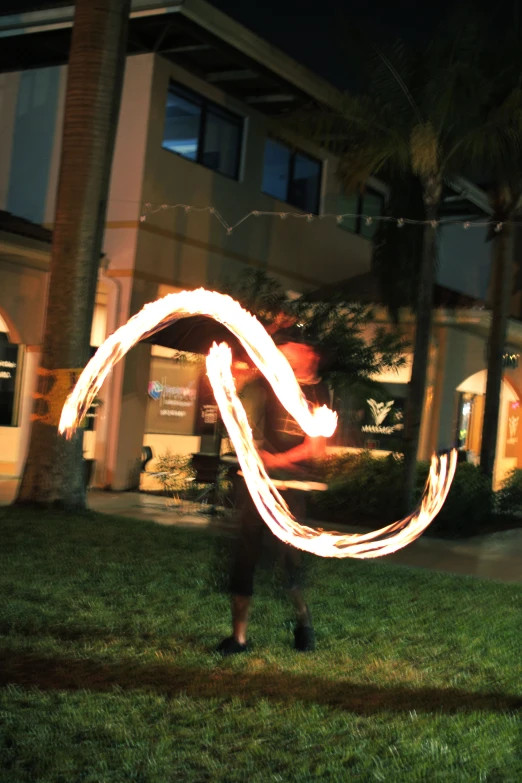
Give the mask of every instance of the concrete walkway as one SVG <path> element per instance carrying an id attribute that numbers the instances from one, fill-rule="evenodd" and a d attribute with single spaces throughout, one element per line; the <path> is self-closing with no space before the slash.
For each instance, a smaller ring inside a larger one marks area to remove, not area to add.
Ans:
<path id="1" fill-rule="evenodd" d="M 423 568 L 458 574 L 465 574 L 508 582 L 522 582 L 522 528 L 488 535 L 452 541 L 423 537 L 396 553 L 383 558 L 382 562 L 394 563 L 410 567 Z M 219 531 L 232 531 L 236 528 L 233 520 L 214 517 L 197 512 L 197 507 L 188 505 L 181 510 L 167 506 L 164 498 L 148 494 L 128 492 L 106 492 L 93 490 L 88 493 L 89 507 L 95 511 L 151 521 L 161 524 L 212 529 Z M 15 479 L 0 479 L 0 505 L 7 505 L 14 499 L 18 483 Z M 343 532 L 357 532 L 362 529 L 347 526 Z M 309 523 L 314 526 L 328 527 L 323 523 Z"/>

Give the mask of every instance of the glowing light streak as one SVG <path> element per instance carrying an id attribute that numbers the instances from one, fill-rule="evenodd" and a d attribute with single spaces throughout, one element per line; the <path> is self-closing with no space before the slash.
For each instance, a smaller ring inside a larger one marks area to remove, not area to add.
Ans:
<path id="1" fill-rule="evenodd" d="M 206 315 L 225 325 L 239 340 L 254 363 L 268 380 L 281 402 L 308 435 L 330 437 L 336 429 L 338 415 L 324 406 L 311 411 L 288 362 L 259 321 L 229 296 L 203 289 L 197 289 L 168 295 L 147 305 L 114 333 L 102 344 L 82 373 L 75 388 L 67 400 L 60 420 L 59 431 L 70 437 L 84 416 L 113 366 L 140 340 L 153 334 L 183 317 L 194 315 Z"/>
<path id="2" fill-rule="evenodd" d="M 422 500 L 418 508 L 407 517 L 378 530 L 363 534 L 341 534 L 302 526 L 291 514 L 284 500 L 269 478 L 252 440 L 252 435 L 245 411 L 237 395 L 231 370 L 232 356 L 228 346 L 223 343 L 218 346 L 214 344 L 207 358 L 207 371 L 225 426 L 234 445 L 243 474 L 252 498 L 260 514 L 273 533 L 285 542 L 303 550 L 325 557 L 373 558 L 389 554 L 407 545 L 420 536 L 441 509 L 450 488 L 457 462 L 457 455 L 455 450 L 439 459 L 434 455 L 431 463 L 430 474 Z"/>
<path id="3" fill-rule="evenodd" d="M 249 491 L 264 521 L 280 539 L 298 548 L 325 557 L 373 558 L 394 552 L 416 539 L 426 528 L 441 509 L 450 488 L 456 466 L 456 452 L 432 460 L 429 479 L 420 506 L 407 517 L 381 529 L 364 534 L 344 534 L 319 530 L 300 525 L 290 512 L 283 498 L 269 478 L 253 442 L 251 430 L 243 406 L 238 398 L 231 370 L 232 356 L 230 348 L 224 343 L 212 347 L 207 358 L 207 372 L 224 422 L 235 448 Z M 228 327 L 239 340 L 252 360 L 270 383 L 281 402 L 308 435 L 329 437 L 335 431 L 337 416 L 325 406 L 311 411 L 289 364 L 260 323 L 229 296 L 200 289 L 172 294 L 147 305 L 105 341 L 85 368 L 63 408 L 58 430 L 70 438 L 90 406 L 111 369 L 141 338 L 148 337 L 182 317 L 198 314 L 210 316 Z"/>

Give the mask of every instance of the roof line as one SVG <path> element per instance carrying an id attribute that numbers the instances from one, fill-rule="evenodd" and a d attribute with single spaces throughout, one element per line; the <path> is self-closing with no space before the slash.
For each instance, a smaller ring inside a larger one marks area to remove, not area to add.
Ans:
<path id="1" fill-rule="evenodd" d="M 173 13 L 179 13 L 208 32 L 275 73 L 292 84 L 302 92 L 317 100 L 334 107 L 339 104 L 341 93 L 327 81 L 317 76 L 312 72 L 229 16 L 203 0 L 169 0 L 162 2 L 155 0 L 132 0 L 130 17 L 135 18 Z M 73 23 L 74 13 L 74 5 L 69 5 L 0 17 L 0 38 L 71 27 Z"/>
<path id="2" fill-rule="evenodd" d="M 178 13 L 291 84 L 301 92 L 335 110 L 341 102 L 342 92 L 232 18 L 204 0 L 169 0 L 162 2 L 155 0 L 132 0 L 130 17 L 135 18 Z M 11 37 L 73 26 L 74 5 L 68 5 L 0 17 L 0 38 Z M 458 177 L 447 183 L 487 214 L 492 213 L 487 196 L 479 187 L 462 177 Z"/>
<path id="3" fill-rule="evenodd" d="M 332 85 L 280 50 L 204 0 L 184 0 L 181 11 L 182 15 L 201 26 L 214 35 L 291 83 L 305 94 L 333 107 L 339 105 L 341 92 Z"/>
<path id="4" fill-rule="evenodd" d="M 57 29 L 64 29 L 72 26 L 74 18 L 74 5 L 68 5 L 25 12 L 18 14 L 0 15 L 0 38 L 11 37 Z M 173 0 L 161 3 L 156 0 L 132 0 L 130 18 L 135 18 L 179 12 L 183 4 L 183 0 Z"/>
<path id="5" fill-rule="evenodd" d="M 492 215 L 493 211 L 486 193 L 479 187 L 464 177 L 458 176 L 448 181 L 448 184 L 456 190 L 461 193 L 461 195 L 471 203 L 477 206 L 488 215 Z"/>

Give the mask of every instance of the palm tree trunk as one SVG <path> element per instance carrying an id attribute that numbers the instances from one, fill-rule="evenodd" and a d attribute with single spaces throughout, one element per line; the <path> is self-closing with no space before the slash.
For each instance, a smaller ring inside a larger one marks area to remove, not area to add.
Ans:
<path id="1" fill-rule="evenodd" d="M 436 224 L 440 187 L 434 182 L 429 185 L 430 190 L 428 196 L 425 195 L 426 217 L 430 223 L 425 226 L 423 239 L 422 260 L 417 301 L 416 324 L 413 362 L 407 404 L 403 442 L 404 452 L 404 470 L 403 505 L 405 513 L 412 510 L 414 497 L 417 457 L 424 402 L 431 333 L 433 302 L 433 289 L 435 277 L 437 250 L 437 231 Z"/>
<path id="2" fill-rule="evenodd" d="M 109 180 L 122 88 L 130 0 L 77 0 L 69 61 L 62 145 L 62 151 L 51 259 L 49 288 L 44 339 L 28 456 L 16 503 L 83 509 L 86 501 L 83 469 L 81 432 L 69 441 L 58 435 L 57 426 L 62 406 L 75 378 L 74 371 L 83 367 L 87 361 L 99 263 L 104 227 Z"/>
<path id="3" fill-rule="evenodd" d="M 488 343 L 487 381 L 483 422 L 480 463 L 481 469 L 492 485 L 495 459 L 499 415 L 501 386 L 509 309 L 512 280 L 512 268 L 509 250 L 511 246 L 511 227 L 505 222 L 503 228 L 493 239 L 493 287 L 492 318 Z"/>

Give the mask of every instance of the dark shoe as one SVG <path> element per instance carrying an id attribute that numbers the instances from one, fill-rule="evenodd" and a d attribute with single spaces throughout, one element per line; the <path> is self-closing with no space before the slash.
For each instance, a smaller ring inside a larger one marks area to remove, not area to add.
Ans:
<path id="1" fill-rule="evenodd" d="M 248 648 L 246 643 L 243 644 L 239 642 L 232 636 L 226 638 L 220 643 L 216 649 L 217 652 L 221 653 L 223 657 L 241 653 L 246 652 Z"/>
<path id="2" fill-rule="evenodd" d="M 315 650 L 315 636 L 313 628 L 314 627 L 298 624 L 294 630 L 294 645 L 296 650 L 304 652 L 310 652 Z"/>

